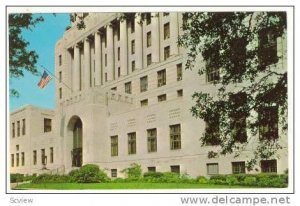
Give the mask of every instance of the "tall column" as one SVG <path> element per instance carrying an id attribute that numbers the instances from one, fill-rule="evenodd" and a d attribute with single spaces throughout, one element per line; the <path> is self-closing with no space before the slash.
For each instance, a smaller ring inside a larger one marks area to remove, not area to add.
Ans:
<path id="1" fill-rule="evenodd" d="M 106 32 L 107 50 L 107 80 L 109 81 L 113 80 L 114 76 L 113 77 L 114 71 L 113 73 L 114 67 L 114 48 L 113 35 L 113 31 L 112 26 L 110 23 L 106 28 Z"/>
<path id="2" fill-rule="evenodd" d="M 136 53 L 135 51 L 136 60 L 135 58 L 136 65 L 136 69 L 143 69 L 143 33 L 141 21 L 141 17 L 140 15 L 136 13 L 135 18 L 135 49 Z"/>
<path id="3" fill-rule="evenodd" d="M 120 44 L 121 42 L 120 49 L 120 59 L 121 67 L 120 65 L 121 71 L 121 75 L 124 76 L 128 74 L 128 63 L 127 58 L 128 60 L 128 53 L 127 55 L 128 50 L 128 46 L 127 29 L 127 20 L 124 18 L 120 20 Z"/>
<path id="4" fill-rule="evenodd" d="M 84 41 L 84 72 L 84 87 L 85 89 L 89 89 L 91 86 L 91 72 L 90 70 L 91 66 L 90 61 L 91 63 L 90 48 L 90 41 L 87 37 Z"/>
<path id="5" fill-rule="evenodd" d="M 177 55 L 179 52 L 179 47 L 177 45 L 178 37 L 179 33 L 178 17 L 178 13 L 176 12 L 171 12 L 170 15 L 170 31 L 171 45 L 171 49 L 170 54 L 173 55 Z"/>
<path id="6" fill-rule="evenodd" d="M 74 63 L 72 75 L 72 83 L 73 91 L 79 91 L 80 87 L 80 49 L 78 45 L 75 45 L 74 48 L 74 59 L 73 63 Z"/>
<path id="7" fill-rule="evenodd" d="M 94 36 L 95 50 L 95 84 L 96 86 L 101 85 L 102 74 L 101 69 L 101 55 L 102 57 L 101 50 L 101 36 L 99 32 L 96 32 Z"/>
<path id="8" fill-rule="evenodd" d="M 152 28 L 151 33 L 152 43 L 151 48 L 152 46 L 152 62 L 159 62 L 160 52 L 159 45 L 160 47 L 160 40 L 159 35 L 160 37 L 159 28 L 159 18 L 158 13 L 154 12 L 150 14 L 152 15 L 151 20 Z"/>

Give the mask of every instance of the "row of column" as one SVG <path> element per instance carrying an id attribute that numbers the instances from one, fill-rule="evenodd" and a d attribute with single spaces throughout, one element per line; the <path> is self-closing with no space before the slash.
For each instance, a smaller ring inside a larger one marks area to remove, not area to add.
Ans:
<path id="1" fill-rule="evenodd" d="M 94 58 L 95 62 L 95 70 L 94 74 L 96 86 L 103 84 L 105 70 L 107 74 L 107 81 L 114 80 L 114 65 L 115 59 L 114 59 L 116 51 L 114 51 L 114 37 L 113 26 L 110 24 L 106 26 L 106 43 L 107 41 L 106 50 L 107 62 L 106 67 L 103 63 L 104 61 L 103 57 L 102 40 L 103 37 L 98 30 L 94 35 L 94 48 L 95 54 Z M 73 82 L 72 80 L 73 91 L 78 91 L 82 89 L 89 89 L 92 85 L 91 56 L 91 42 L 88 37 L 83 40 L 83 66 L 84 84 L 83 84 L 80 73 L 81 61 L 80 47 L 77 43 L 74 47 L 74 55 L 72 76 Z M 132 45 L 128 45 L 127 21 L 124 17 L 120 22 L 120 72 L 121 76 L 129 75 L 128 73 L 130 62 L 128 62 L 128 48 Z M 135 42 L 135 61 L 136 69 L 143 69 L 143 28 L 141 23 L 140 25 L 141 15 L 136 15 L 134 20 L 135 28 L 134 36 Z M 159 19 L 157 13 L 152 13 L 151 28 L 152 45 L 151 46 L 152 62 L 160 62 L 160 30 Z M 177 13 L 171 13 L 170 28 L 171 26 L 170 33 L 171 38 L 175 38 L 174 40 L 175 44 L 171 46 L 171 54 L 178 54 L 178 48 L 176 44 L 178 35 L 178 26 Z M 82 84 L 85 88 L 80 88 Z"/>

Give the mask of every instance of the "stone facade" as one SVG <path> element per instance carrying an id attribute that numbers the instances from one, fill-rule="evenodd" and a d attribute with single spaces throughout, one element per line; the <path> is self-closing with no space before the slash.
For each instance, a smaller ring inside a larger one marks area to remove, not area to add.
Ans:
<path id="1" fill-rule="evenodd" d="M 217 146 L 201 146 L 200 138 L 205 128 L 205 121 L 192 117 L 190 109 L 193 104 L 191 97 L 195 91 L 207 91 L 214 93 L 216 89 L 204 76 L 197 75 L 197 69 L 191 70 L 184 70 L 186 50 L 178 47 L 176 42 L 181 32 L 182 13 L 150 13 L 146 14 L 134 13 L 124 15 L 119 13 L 90 13 L 85 18 L 86 28 L 78 31 L 75 24 L 77 17 L 84 14 L 74 14 L 75 22 L 72 26 L 56 44 L 55 54 L 56 58 L 55 67 L 55 74 L 59 79 L 56 84 L 56 107 L 54 111 L 46 113 L 53 118 L 53 132 L 44 135 L 41 129 L 36 133 L 28 133 L 19 143 L 12 137 L 11 146 L 11 154 L 15 154 L 15 144 L 20 144 L 20 151 L 26 151 L 26 163 L 23 169 L 19 167 L 12 167 L 11 172 L 31 173 L 39 173 L 32 164 L 32 154 L 35 147 L 39 154 L 41 148 L 47 148 L 54 147 L 54 161 L 53 166 L 47 162 L 48 170 L 68 172 L 75 168 L 88 163 L 96 164 L 113 176 L 122 176 L 121 170 L 135 163 L 142 165 L 142 170 L 170 171 L 186 173 L 192 176 L 207 175 L 214 173 L 229 174 L 233 173 L 233 162 L 244 162 L 251 157 L 253 149 L 258 143 L 257 136 L 248 135 L 249 143 L 242 155 L 237 158 L 229 155 L 212 158 L 208 158 L 208 152 L 218 150 Z M 40 129 L 44 126 L 34 123 L 42 121 L 27 113 L 31 111 L 41 112 L 40 116 L 47 115 L 34 107 L 26 107 L 11 114 L 11 124 L 19 119 L 26 118 L 29 124 L 33 124 Z M 288 167 L 287 137 L 281 137 L 283 149 L 278 152 L 280 157 L 276 161 L 276 173 L 283 173 Z M 278 55 L 284 55 L 278 64 L 282 69 L 286 69 L 286 39 L 280 36 L 277 40 Z M 206 64 L 199 58 L 196 66 L 202 67 Z M 26 140 L 31 138 L 38 140 L 36 144 Z M 284 135 L 279 130 L 279 135 Z"/>

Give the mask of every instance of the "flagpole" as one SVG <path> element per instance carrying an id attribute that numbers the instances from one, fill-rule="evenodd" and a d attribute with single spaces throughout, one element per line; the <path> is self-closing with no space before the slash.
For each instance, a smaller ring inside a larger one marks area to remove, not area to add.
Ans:
<path id="1" fill-rule="evenodd" d="M 73 92 L 72 88 L 71 88 L 66 84 L 55 76 L 55 75 L 42 65 L 40 65 L 41 67 L 51 74 L 54 78 L 60 82 L 62 82 L 67 88 L 71 90 L 71 92 Z"/>

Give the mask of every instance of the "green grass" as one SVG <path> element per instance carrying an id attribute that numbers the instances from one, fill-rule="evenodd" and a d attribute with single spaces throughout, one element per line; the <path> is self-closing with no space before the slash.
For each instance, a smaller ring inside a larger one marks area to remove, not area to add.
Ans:
<path id="1" fill-rule="evenodd" d="M 20 185 L 15 188 L 18 189 L 46 189 L 67 190 L 71 190 L 92 189 L 199 189 L 204 188 L 202 189 L 234 188 L 249 188 L 251 187 L 241 186 L 234 185 L 236 186 L 223 185 L 199 184 L 177 183 L 146 183 L 131 182 L 127 183 L 87 183 L 83 184 L 75 183 L 47 183 L 35 184 L 29 183 Z"/>

